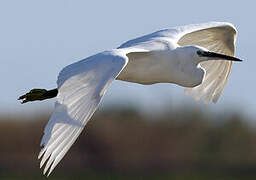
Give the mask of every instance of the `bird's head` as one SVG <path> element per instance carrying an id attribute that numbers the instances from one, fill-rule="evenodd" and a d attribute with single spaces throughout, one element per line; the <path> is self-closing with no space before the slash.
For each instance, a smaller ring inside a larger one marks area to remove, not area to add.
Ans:
<path id="1" fill-rule="evenodd" d="M 192 56 L 196 63 L 197 64 L 204 61 L 213 60 L 220 60 L 237 61 L 242 61 L 241 59 L 231 56 L 229 56 L 224 54 L 213 52 L 205 48 L 198 46 L 188 46 L 190 52 Z"/>

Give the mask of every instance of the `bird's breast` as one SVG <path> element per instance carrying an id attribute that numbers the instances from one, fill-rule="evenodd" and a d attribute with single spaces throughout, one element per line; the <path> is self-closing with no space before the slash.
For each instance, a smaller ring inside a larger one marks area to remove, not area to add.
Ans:
<path id="1" fill-rule="evenodd" d="M 127 55 L 129 59 L 129 61 L 125 68 L 123 69 L 117 78 L 119 80 L 138 83 L 143 84 L 151 84 L 163 82 L 168 82 L 168 76 L 169 70 L 167 66 L 166 61 L 161 58 L 156 52 L 149 52 L 151 53 L 145 52 L 141 52 L 139 53 L 132 53 Z"/>
<path id="2" fill-rule="evenodd" d="M 189 63 L 185 64 L 172 54 L 170 54 L 174 52 L 143 52 L 139 53 L 134 53 L 128 54 L 129 61 L 125 68 L 121 72 L 117 78 L 119 80 L 138 83 L 143 84 L 168 83 L 172 83 L 180 85 L 186 87 L 194 87 L 201 84 L 204 75 L 204 71 L 195 65 Z"/>

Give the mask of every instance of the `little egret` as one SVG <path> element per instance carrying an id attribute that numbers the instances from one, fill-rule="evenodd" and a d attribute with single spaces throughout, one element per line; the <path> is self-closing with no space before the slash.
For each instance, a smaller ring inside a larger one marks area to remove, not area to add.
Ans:
<path id="1" fill-rule="evenodd" d="M 45 165 L 44 174 L 49 175 L 67 152 L 96 110 L 106 90 L 115 79 L 125 81 L 143 84 L 166 83 L 173 83 L 185 87 L 186 94 L 193 94 L 196 100 L 199 100 L 202 96 L 205 103 L 213 102 L 216 103 L 222 92 L 231 71 L 232 61 L 242 61 L 234 56 L 236 36 L 236 29 L 232 24 L 224 22 L 210 22 L 208 23 L 196 24 L 177 27 L 158 31 L 142 37 L 128 41 L 117 48 L 112 50 L 102 52 L 67 66 L 59 74 L 57 82 L 57 89 L 50 90 L 40 89 L 34 89 L 19 98 L 24 103 L 31 101 L 48 99 L 57 96 L 57 98 L 54 111 L 44 130 L 44 134 L 41 143 L 42 147 L 38 157 L 41 158 L 40 167 Z"/>

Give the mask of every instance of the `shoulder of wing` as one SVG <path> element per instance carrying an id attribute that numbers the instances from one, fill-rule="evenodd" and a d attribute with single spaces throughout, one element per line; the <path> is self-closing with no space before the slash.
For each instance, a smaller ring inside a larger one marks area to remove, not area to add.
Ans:
<path id="1" fill-rule="evenodd" d="M 105 51 L 89 57 L 69 65 L 63 68 L 59 73 L 57 83 L 58 87 L 60 87 L 65 81 L 71 77 L 82 75 L 90 71 L 95 71 L 100 69 L 104 70 L 108 70 L 110 68 L 114 69 L 117 68 L 117 69 L 125 67 L 128 61 L 128 59 L 125 53 L 125 52 L 117 50 L 108 50 L 110 51 Z"/>

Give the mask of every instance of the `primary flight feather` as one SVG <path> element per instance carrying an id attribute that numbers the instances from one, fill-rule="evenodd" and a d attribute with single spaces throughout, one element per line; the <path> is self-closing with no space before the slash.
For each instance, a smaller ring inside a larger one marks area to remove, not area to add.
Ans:
<path id="1" fill-rule="evenodd" d="M 105 51 L 72 64 L 66 67 L 60 72 L 57 82 L 58 88 L 49 91 L 42 89 L 34 89 L 19 98 L 25 103 L 30 101 L 47 99 L 57 96 L 54 111 L 50 119 L 45 128 L 43 137 L 41 143 L 42 148 L 38 156 L 41 160 L 40 167 L 45 165 L 44 172 L 50 174 L 67 152 L 79 135 L 88 121 L 96 110 L 106 90 L 115 79 L 143 84 L 166 83 L 173 83 L 185 87 L 186 94 L 193 94 L 196 100 L 199 100 L 202 96 L 205 103 L 213 102 L 216 103 L 228 79 L 233 61 L 242 61 L 234 56 L 236 36 L 236 29 L 232 24 L 223 22 L 211 22 L 204 23 L 177 27 L 160 31 L 126 42 L 116 49 Z"/>

